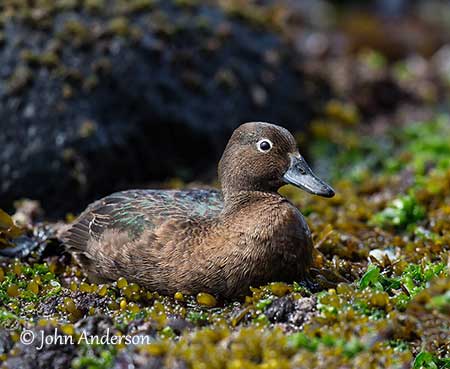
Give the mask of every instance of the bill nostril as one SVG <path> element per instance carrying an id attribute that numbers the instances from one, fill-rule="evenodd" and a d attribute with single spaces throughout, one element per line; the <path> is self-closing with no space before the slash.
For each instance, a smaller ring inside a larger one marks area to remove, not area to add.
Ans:
<path id="1" fill-rule="evenodd" d="M 299 172 L 303 175 L 307 174 L 306 173 L 306 171 L 300 166 L 302 165 L 297 165 L 296 167 Z"/>

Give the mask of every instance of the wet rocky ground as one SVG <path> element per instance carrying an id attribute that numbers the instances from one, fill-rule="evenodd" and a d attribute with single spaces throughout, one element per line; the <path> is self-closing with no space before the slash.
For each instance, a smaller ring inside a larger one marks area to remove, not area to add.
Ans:
<path id="1" fill-rule="evenodd" d="M 370 368 L 447 368 L 450 364 L 450 256 L 450 144 L 447 138 L 450 133 L 449 116 L 437 115 L 432 120 L 396 126 L 365 137 L 365 127 L 344 119 L 348 106 L 335 105 L 331 112 L 315 123 L 311 153 L 327 170 L 338 194 L 330 200 L 305 195 L 296 189 L 288 187 L 281 189 L 303 212 L 313 232 L 315 247 L 313 278 L 315 286 L 304 287 L 300 281 L 293 284 L 273 283 L 252 289 L 244 300 L 221 301 L 209 294 L 163 296 L 122 279 L 111 284 L 97 285 L 89 282 L 63 249 L 55 235 L 61 224 L 33 224 L 37 204 L 24 202 L 13 217 L 27 226 L 15 227 L 8 215 L 1 213 L 2 243 L 23 251 L 21 258 L 2 258 L 0 262 L 0 326 L 0 359 L 4 368 L 72 367 L 77 368 L 127 368 L 131 365 L 140 368 L 338 368 L 347 367 Z M 121 336 L 131 341 L 115 344 L 89 344 L 82 336 Z M 40 335 L 71 337 L 73 344 L 41 344 Z M 29 330 L 34 334 L 35 340 L 30 346 L 21 342 L 20 335 Z M 324 120 L 331 129 L 323 130 Z"/>
<path id="2" fill-rule="evenodd" d="M 105 13 L 100 0 L 41 2 L 6 0 L 0 6 L 0 52 L 2 59 L 0 93 L 1 160 L 0 263 L 0 368 L 311 368 L 450 368 L 450 118 L 448 114 L 450 75 L 447 9 L 439 2 L 395 2 L 403 11 L 380 0 L 369 10 L 357 6 L 345 10 L 330 2 L 268 2 L 128 1 L 118 1 Z M 280 190 L 303 212 L 313 233 L 315 246 L 311 285 L 274 283 L 254 287 L 243 300 L 222 301 L 209 294 L 163 296 L 122 279 L 107 285 L 92 284 L 64 250 L 57 234 L 89 200 L 113 190 L 159 179 L 158 187 L 191 187 L 212 185 L 215 158 L 200 151 L 187 155 L 193 145 L 220 154 L 227 130 L 247 119 L 263 119 L 288 125 L 316 172 L 333 185 L 337 194 L 332 200 L 313 197 L 288 186 Z M 87 342 L 86 337 L 122 337 L 122 342 Z M 186 52 L 194 45 L 204 45 L 207 59 Z M 41 336 L 63 338 L 67 344 L 42 344 Z M 164 145 L 153 147 L 151 137 L 166 140 Z M 161 85 L 150 76 L 157 74 L 165 82 Z M 181 23 L 169 22 L 174 13 Z M 394 15 L 380 17 L 380 10 Z M 273 73 L 281 79 L 265 79 Z M 184 75 L 184 69 L 199 73 Z M 155 156 L 164 160 L 156 166 Z M 65 138 L 57 141 L 59 131 Z"/>

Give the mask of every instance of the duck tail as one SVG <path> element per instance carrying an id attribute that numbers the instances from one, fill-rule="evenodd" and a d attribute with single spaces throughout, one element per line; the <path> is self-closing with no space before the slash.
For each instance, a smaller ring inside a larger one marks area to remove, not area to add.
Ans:
<path id="1" fill-rule="evenodd" d="M 87 244 L 90 238 L 89 231 L 89 225 L 81 220 L 73 224 L 61 234 L 61 239 L 68 251 L 73 252 L 85 252 L 87 248 Z"/>

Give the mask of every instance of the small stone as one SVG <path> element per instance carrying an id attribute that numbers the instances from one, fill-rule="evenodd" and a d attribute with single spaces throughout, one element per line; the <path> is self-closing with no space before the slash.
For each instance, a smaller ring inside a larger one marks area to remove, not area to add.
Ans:
<path id="1" fill-rule="evenodd" d="M 89 293 L 90 291 L 91 293 L 91 287 L 88 283 L 84 282 L 82 282 L 79 287 L 80 291 Z"/>
<path id="2" fill-rule="evenodd" d="M 196 299 L 198 304 L 204 306 L 209 307 L 213 307 L 217 305 L 217 301 L 215 297 L 213 295 L 206 293 L 198 293 Z"/>
<path id="3" fill-rule="evenodd" d="M 20 293 L 19 288 L 16 284 L 10 284 L 12 285 L 8 286 L 7 291 L 8 296 L 13 297 L 18 297 Z"/>
<path id="4" fill-rule="evenodd" d="M 73 313 L 77 311 L 77 308 L 74 302 L 71 298 L 65 298 L 64 301 L 64 306 L 66 311 L 70 313 Z"/>
<path id="5" fill-rule="evenodd" d="M 184 295 L 180 292 L 176 292 L 174 295 L 174 299 L 181 302 L 184 301 Z"/>
<path id="6" fill-rule="evenodd" d="M 286 284 L 287 283 L 274 282 L 269 285 L 269 286 L 272 293 L 278 297 L 282 297 L 286 295 L 287 293 L 291 292 L 292 288 L 292 287 Z"/>
<path id="7" fill-rule="evenodd" d="M 106 295 L 108 290 L 108 286 L 103 284 L 98 286 L 97 294 L 102 297 Z"/>
<path id="8" fill-rule="evenodd" d="M 38 284 L 34 281 L 33 280 L 29 282 L 27 286 L 27 290 L 33 293 L 34 294 L 38 294 L 39 290 L 39 288 Z"/>
<path id="9" fill-rule="evenodd" d="M 121 310 L 125 310 L 127 307 L 127 303 L 125 299 L 121 300 L 119 305 Z"/>
<path id="10" fill-rule="evenodd" d="M 128 284 L 127 280 L 123 277 L 120 277 L 117 281 L 117 287 L 120 289 L 122 289 L 128 285 Z"/>

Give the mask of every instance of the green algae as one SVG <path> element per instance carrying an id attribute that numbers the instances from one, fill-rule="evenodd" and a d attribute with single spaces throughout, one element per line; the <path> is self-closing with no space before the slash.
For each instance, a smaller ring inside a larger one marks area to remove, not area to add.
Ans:
<path id="1" fill-rule="evenodd" d="M 117 353 L 114 347 L 110 347 L 106 349 L 99 346 L 95 346 L 85 344 L 80 346 L 80 356 L 72 361 L 72 369 L 80 369 L 84 368 L 93 369 L 106 369 L 111 367 L 114 361 L 114 359 Z"/>
<path id="2" fill-rule="evenodd" d="M 396 227 L 403 228 L 409 225 L 414 224 L 425 217 L 425 208 L 419 204 L 414 196 L 406 195 L 392 201 L 387 207 L 380 212 L 375 214 L 370 221 L 371 224 L 383 227 L 391 226 Z"/>
<path id="3" fill-rule="evenodd" d="M 440 359 L 436 358 L 433 354 L 426 351 L 421 351 L 416 357 L 413 364 L 413 369 L 419 369 L 423 368 L 427 369 L 450 368 L 450 360 L 448 359 Z"/>

